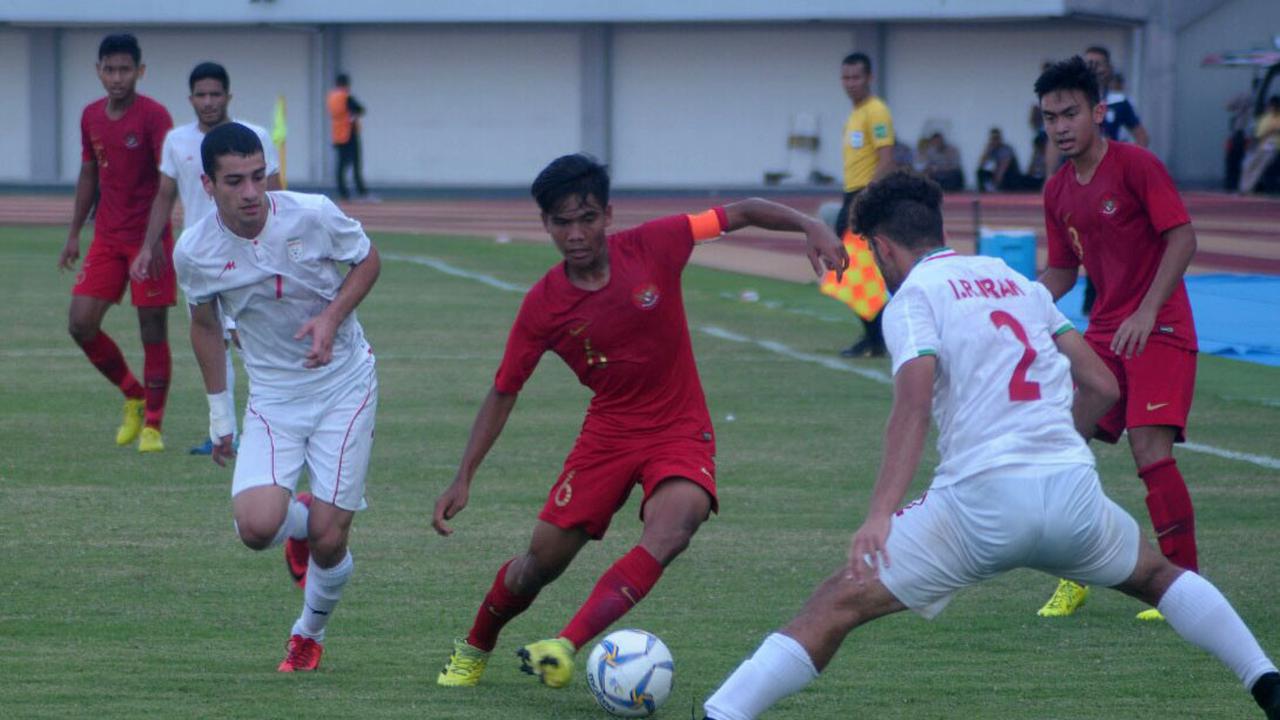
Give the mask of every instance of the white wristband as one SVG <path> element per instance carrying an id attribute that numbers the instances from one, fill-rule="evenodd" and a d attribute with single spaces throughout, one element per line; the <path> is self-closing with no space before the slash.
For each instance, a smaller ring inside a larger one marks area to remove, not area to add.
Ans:
<path id="1" fill-rule="evenodd" d="M 234 418 L 228 410 L 229 402 L 229 393 L 225 391 L 208 395 L 210 425 L 209 430 L 210 438 L 214 444 L 220 444 L 224 436 L 234 435 L 235 429 L 235 423 Z"/>

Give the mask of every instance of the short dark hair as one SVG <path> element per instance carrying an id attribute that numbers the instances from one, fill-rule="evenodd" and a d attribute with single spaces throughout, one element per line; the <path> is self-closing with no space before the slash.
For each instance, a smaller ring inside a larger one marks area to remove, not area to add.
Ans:
<path id="1" fill-rule="evenodd" d="M 199 64 L 193 69 L 189 77 L 189 90 L 193 92 L 195 83 L 204 79 L 212 79 L 220 81 L 224 92 L 229 92 L 229 77 L 226 70 L 222 65 L 210 61 L 206 61 Z"/>
<path id="2" fill-rule="evenodd" d="M 1111 56 L 1108 49 L 1099 45 L 1093 45 L 1085 49 L 1085 54 L 1092 53 L 1102 55 L 1110 65 L 1111 60 Z"/>
<path id="3" fill-rule="evenodd" d="M 350 79 L 348 74 L 344 73 L 340 73 L 336 75 L 335 84 L 338 86 L 345 87 L 350 84 Z"/>
<path id="4" fill-rule="evenodd" d="M 1273 95 L 1268 98 L 1267 103 L 1267 108 L 1273 108 L 1280 109 L 1280 95 Z"/>
<path id="5" fill-rule="evenodd" d="M 110 55 L 119 54 L 129 54 L 137 65 L 141 63 L 141 50 L 136 37 L 128 32 L 120 34 L 111 34 L 104 37 L 100 43 L 98 54 L 99 61 Z"/>
<path id="6" fill-rule="evenodd" d="M 261 141 L 256 133 L 244 125 L 234 122 L 229 122 L 215 128 L 205 135 L 201 143 L 201 159 L 204 172 L 211 180 L 215 178 L 218 157 L 230 154 L 249 156 L 264 152 Z"/>
<path id="7" fill-rule="evenodd" d="M 852 52 L 843 58 L 841 65 L 851 65 L 862 64 L 868 74 L 872 72 L 872 63 L 869 56 L 862 52 Z"/>
<path id="8" fill-rule="evenodd" d="M 1077 55 L 1067 60 L 1054 63 L 1039 76 L 1033 87 L 1038 98 L 1042 99 L 1047 94 L 1057 91 L 1081 90 L 1089 101 L 1091 106 L 1099 104 L 1101 97 L 1097 77 L 1088 67 L 1081 56 Z"/>
<path id="9" fill-rule="evenodd" d="M 607 206 L 609 202 L 610 180 L 607 167 L 592 156 L 584 153 L 579 153 L 558 157 L 541 171 L 531 185 L 531 194 L 543 213 L 551 214 L 566 197 L 579 196 L 584 200 L 591 195 L 603 206 Z"/>
<path id="10" fill-rule="evenodd" d="M 943 245 L 943 223 L 941 210 L 942 190 L 936 182 L 916 172 L 903 169 L 894 171 L 878 181 L 872 183 L 857 196 L 851 208 L 851 228 L 858 234 L 867 238 L 878 235 L 884 235 L 897 244 L 910 249 L 920 249 Z"/>

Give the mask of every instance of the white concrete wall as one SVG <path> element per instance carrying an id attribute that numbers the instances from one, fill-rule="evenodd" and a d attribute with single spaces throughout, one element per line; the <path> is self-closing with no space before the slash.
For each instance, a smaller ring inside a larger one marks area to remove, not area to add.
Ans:
<path id="1" fill-rule="evenodd" d="M 1221 51 L 1271 48 L 1272 35 L 1280 32 L 1280 3 L 1275 0 L 1231 0 L 1179 33 L 1176 65 L 1175 120 L 1175 148 L 1170 169 L 1181 179 L 1206 183 L 1220 188 L 1224 173 L 1224 145 L 1229 133 L 1229 116 L 1223 108 L 1232 96 L 1250 90 L 1251 70 L 1246 68 L 1200 67 L 1205 55 Z M 1273 82 L 1271 92 L 1280 95 L 1280 84 Z"/>
<path id="2" fill-rule="evenodd" d="M 5 130 L 0 135 L 0 181 L 21 181 L 29 178 L 31 171 L 31 127 L 29 107 L 30 90 L 29 53 L 29 40 L 24 32 L 0 30 L 0 66 L 6 69 L 0 75 L 0 96 L 6 100 L 0 104 L 0 126 Z"/>
<path id="3" fill-rule="evenodd" d="M 451 185 L 524 185 L 554 156 L 580 150 L 581 84 L 579 62 L 579 33 L 573 29 L 507 28 L 355 29 L 343 33 L 341 67 L 351 76 L 353 94 L 367 109 L 362 138 L 365 181 L 372 184 Z"/>
<path id="4" fill-rule="evenodd" d="M 1019 23 L 972 25 L 900 25 L 889 29 L 887 41 L 887 96 L 899 137 L 913 147 L 928 123 L 950 123 L 949 139 L 960 150 L 967 186 L 975 186 L 975 171 L 991 126 L 1000 126 L 1006 142 L 1014 149 L 1024 172 L 1030 158 L 1033 133 L 1028 122 L 1030 108 L 1036 101 L 1033 86 L 1043 61 L 1063 59 L 1082 52 L 1088 45 L 1101 44 L 1108 47 L 1116 65 L 1129 55 L 1129 30 L 1114 26 L 1089 26 L 1058 21 L 1050 23 Z"/>
<path id="5" fill-rule="evenodd" d="M 615 30 L 613 168 L 618 186 L 761 184 L 765 170 L 785 167 L 791 115 L 798 113 L 817 114 L 820 126 L 819 169 L 838 178 L 841 174 L 839 139 L 850 105 L 840 86 L 840 61 L 852 48 L 853 26 L 787 26 L 773 27 L 700 27 L 628 28 Z"/>
<path id="6" fill-rule="evenodd" d="M 309 99 L 311 34 L 299 31 L 278 31 L 255 29 L 169 30 L 137 30 L 146 72 L 137 89 L 165 105 L 177 126 L 196 119 L 189 103 L 188 75 L 196 64 L 210 59 L 227 67 L 231 82 L 231 114 L 271 129 L 276 94 L 285 93 L 289 111 L 287 169 L 290 180 L 315 180 L 311 175 L 313 139 L 307 114 L 321 111 Z M 79 121 L 84 106 L 104 95 L 94 67 L 103 31 L 66 31 L 62 43 L 62 180 L 74 183 L 80 167 Z"/>

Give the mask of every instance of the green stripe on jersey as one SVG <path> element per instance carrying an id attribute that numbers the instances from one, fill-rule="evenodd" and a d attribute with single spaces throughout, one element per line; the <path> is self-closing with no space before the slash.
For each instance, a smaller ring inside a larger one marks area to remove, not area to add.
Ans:
<path id="1" fill-rule="evenodd" d="M 1073 323 L 1067 322 L 1053 333 L 1053 337 L 1058 337 L 1067 332 L 1071 331 L 1075 329 Z"/>

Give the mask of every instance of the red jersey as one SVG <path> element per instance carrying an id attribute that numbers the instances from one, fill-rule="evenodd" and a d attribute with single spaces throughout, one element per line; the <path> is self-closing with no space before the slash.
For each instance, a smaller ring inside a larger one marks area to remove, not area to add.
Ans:
<path id="1" fill-rule="evenodd" d="M 571 285 L 563 264 L 554 267 L 528 291 L 509 336 L 494 386 L 501 393 L 519 392 L 546 350 L 555 351 L 593 394 L 582 432 L 628 438 L 659 433 L 711 435 L 711 424 L 694 359 L 682 297 L 681 278 L 696 239 L 691 216 L 678 215 L 652 221 L 607 237 L 610 277 L 607 286 L 592 292 Z M 722 208 L 715 209 L 720 230 L 726 223 Z"/>
<path id="2" fill-rule="evenodd" d="M 1085 335 L 1110 338 L 1127 317 L 1136 312 L 1151 285 L 1166 250 L 1163 232 L 1191 222 L 1187 211 L 1164 165 L 1150 152 L 1133 144 L 1111 141 L 1091 181 L 1085 186 L 1077 181 L 1073 164 L 1067 163 L 1049 180 L 1044 191 L 1045 218 L 1050 267 L 1073 269 L 1083 263 L 1098 292 L 1090 317 Z M 1176 287 L 1159 310 L 1150 340 L 1195 350 L 1197 345 L 1194 323 L 1184 282 L 1180 278 Z"/>
<path id="3" fill-rule="evenodd" d="M 173 126 L 170 115 L 160 103 L 139 93 L 120 119 L 112 120 L 107 117 L 105 97 L 90 104 L 83 111 L 81 121 L 82 161 L 96 160 L 99 192 L 93 238 L 130 245 L 140 245 L 143 241 L 152 203 L 158 191 L 161 152 L 165 135 Z"/>

